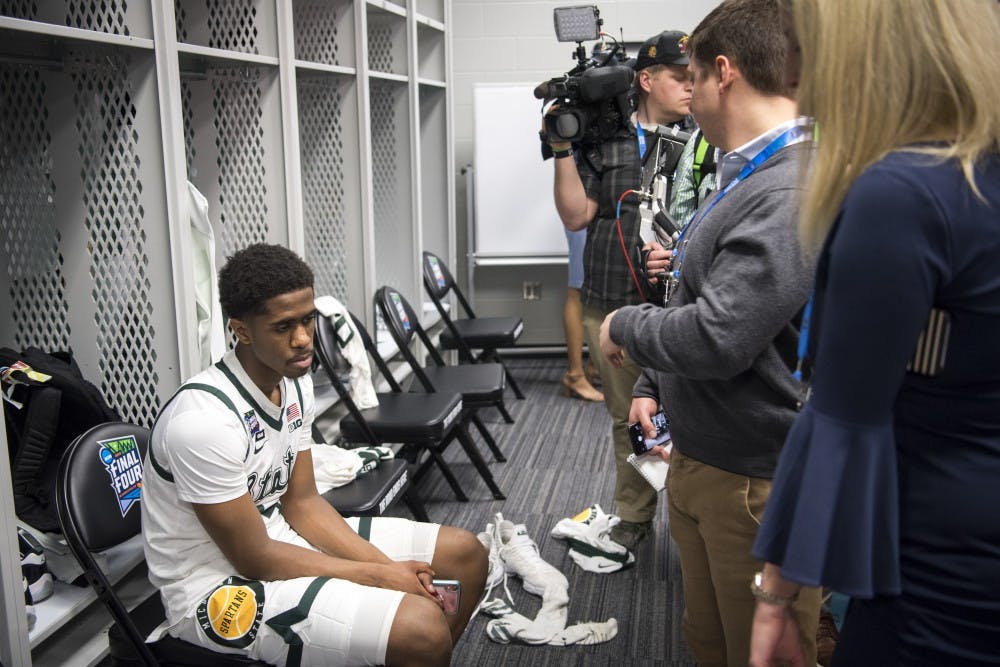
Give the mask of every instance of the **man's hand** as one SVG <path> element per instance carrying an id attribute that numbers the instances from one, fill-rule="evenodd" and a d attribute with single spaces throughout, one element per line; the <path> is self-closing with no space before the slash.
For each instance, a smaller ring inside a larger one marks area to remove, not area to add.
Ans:
<path id="1" fill-rule="evenodd" d="M 659 404 L 657 400 L 646 397 L 635 397 L 632 401 L 629 413 L 628 420 L 629 424 L 639 423 L 646 438 L 651 439 L 655 439 L 657 435 L 657 430 L 650 418 L 659 411 Z M 662 447 L 654 447 L 653 451 L 658 448 L 662 450 Z"/>
<path id="2" fill-rule="evenodd" d="M 607 315 L 600 327 L 599 344 L 602 353 L 610 362 L 614 366 L 618 368 L 622 367 L 624 360 L 624 351 L 620 346 L 611 340 L 610 335 L 610 323 L 612 319 L 617 312 L 617 310 Z"/>
<path id="3" fill-rule="evenodd" d="M 658 276 L 666 274 L 671 269 L 674 252 L 665 248 L 657 242 L 652 242 L 645 245 L 643 249 L 648 249 L 651 251 L 646 260 L 646 271 L 650 284 L 656 284 L 659 280 Z"/>

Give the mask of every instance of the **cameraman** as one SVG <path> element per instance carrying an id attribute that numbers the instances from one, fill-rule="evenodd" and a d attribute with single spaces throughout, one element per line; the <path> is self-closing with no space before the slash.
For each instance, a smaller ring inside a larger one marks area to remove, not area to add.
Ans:
<path id="1" fill-rule="evenodd" d="M 584 255 L 584 279 L 581 291 L 584 325 L 592 350 L 596 350 L 600 325 L 607 314 L 623 306 L 640 303 L 643 299 L 634 280 L 628 255 L 639 242 L 639 223 L 635 196 L 626 197 L 621 205 L 620 228 L 616 222 L 616 208 L 623 193 L 649 184 L 654 175 L 655 165 L 642 166 L 641 158 L 654 153 L 658 126 L 686 125 L 691 93 L 685 49 L 687 35 L 679 31 L 665 31 L 643 43 L 635 63 L 638 103 L 630 123 L 602 144 L 574 153 L 571 143 L 550 141 L 555 163 L 554 200 L 562 222 L 568 230 L 588 229 Z M 651 531 L 658 494 L 625 459 L 631 452 L 627 430 L 632 390 L 641 370 L 629 360 L 616 369 L 601 355 L 594 354 L 601 375 L 606 406 L 613 420 L 613 436 L 617 473 L 614 499 L 622 522 L 612 530 L 611 538 L 632 551 Z"/>

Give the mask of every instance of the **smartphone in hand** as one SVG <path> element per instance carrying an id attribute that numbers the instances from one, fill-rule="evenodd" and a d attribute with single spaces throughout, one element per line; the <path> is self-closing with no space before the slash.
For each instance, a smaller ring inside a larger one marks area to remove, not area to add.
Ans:
<path id="1" fill-rule="evenodd" d="M 655 446 L 664 444 L 670 440 L 669 425 L 669 421 L 664 412 L 661 410 L 652 416 L 651 420 L 654 426 L 657 430 L 657 436 L 653 439 L 647 439 L 644 434 L 640 423 L 629 424 L 628 431 L 631 445 L 636 455 L 639 456 L 646 453 Z"/>
<path id="2" fill-rule="evenodd" d="M 461 599 L 461 582 L 456 580 L 433 579 L 432 583 L 436 590 L 439 597 L 442 601 L 444 606 L 444 613 L 448 615 L 455 615 L 458 611 Z"/>

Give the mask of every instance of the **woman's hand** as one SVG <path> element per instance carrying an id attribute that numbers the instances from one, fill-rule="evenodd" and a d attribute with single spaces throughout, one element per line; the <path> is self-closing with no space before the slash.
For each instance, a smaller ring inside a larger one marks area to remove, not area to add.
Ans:
<path id="1" fill-rule="evenodd" d="M 804 653 L 800 640 L 798 626 L 787 606 L 767 603 L 757 600 L 752 629 L 750 666 L 755 667 L 769 667 L 776 664 L 789 664 L 793 667 L 804 667 Z"/>

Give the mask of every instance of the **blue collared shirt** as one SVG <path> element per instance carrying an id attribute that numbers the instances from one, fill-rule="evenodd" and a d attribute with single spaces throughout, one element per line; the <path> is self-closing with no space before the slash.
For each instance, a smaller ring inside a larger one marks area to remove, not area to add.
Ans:
<path id="1" fill-rule="evenodd" d="M 810 118 L 803 116 L 783 123 L 762 134 L 741 146 L 723 155 L 718 162 L 718 190 L 724 189 L 740 171 L 750 161 L 771 142 L 787 130 L 796 126 L 806 127 L 812 122 Z"/>

